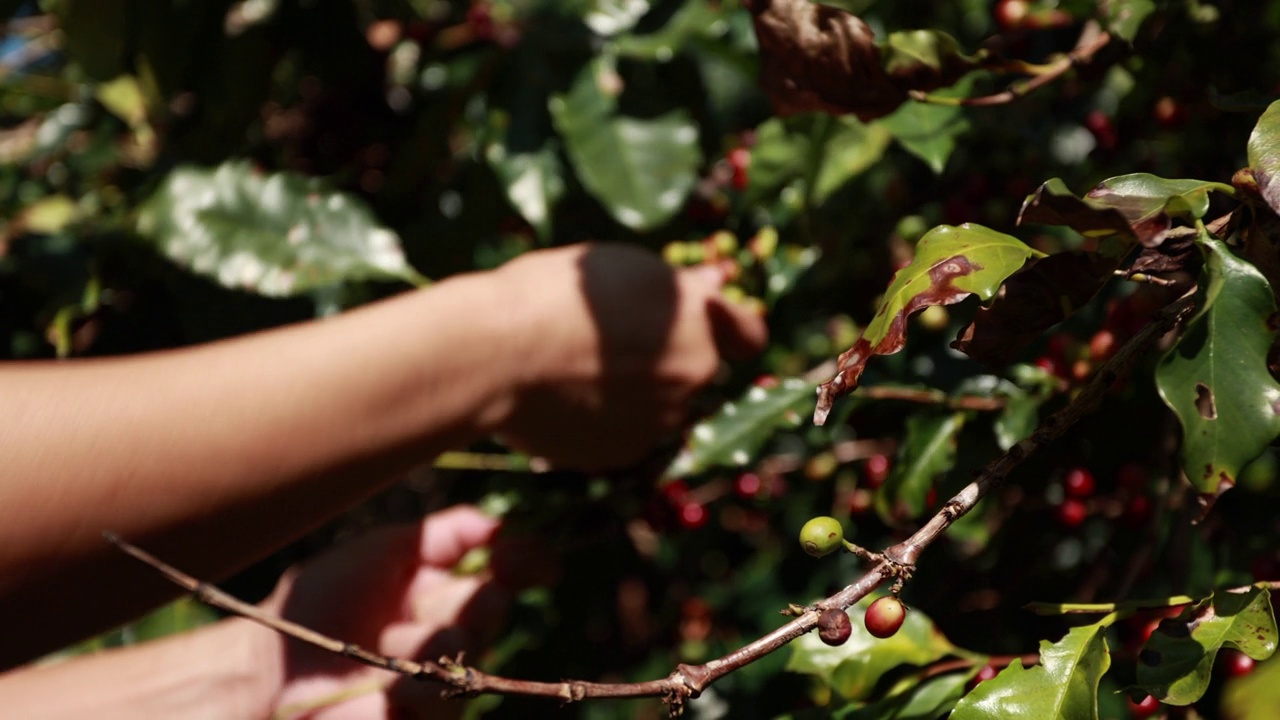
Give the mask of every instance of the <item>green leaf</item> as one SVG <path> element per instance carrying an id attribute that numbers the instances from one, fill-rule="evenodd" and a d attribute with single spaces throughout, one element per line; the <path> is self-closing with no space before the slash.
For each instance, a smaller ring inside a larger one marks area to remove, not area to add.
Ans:
<path id="1" fill-rule="evenodd" d="M 544 240 L 550 237 L 552 229 L 552 209 L 565 192 L 564 170 L 553 145 L 550 141 L 534 152 L 515 152 L 506 147 L 504 143 L 497 142 L 489 145 L 486 151 L 486 157 L 502 185 L 508 199 Z"/>
<path id="2" fill-rule="evenodd" d="M 817 247 L 803 247 L 792 245 L 785 245 L 765 258 L 761 263 L 765 274 L 765 288 L 764 299 L 767 306 L 771 307 L 780 299 L 792 291 L 803 274 L 817 262 L 822 253 Z"/>
<path id="3" fill-rule="evenodd" d="M 1276 181 L 1280 173 L 1280 100 L 1270 104 L 1258 120 L 1248 140 L 1248 162 L 1254 178 L 1264 199 L 1273 210 L 1280 211 L 1280 184 Z"/>
<path id="4" fill-rule="evenodd" d="M 810 154 L 812 125 L 810 117 L 799 117 L 786 120 L 774 117 L 760 124 L 756 129 L 756 144 L 752 147 L 750 170 L 744 200 L 751 205 L 757 205 L 774 196 L 788 184 L 804 176 Z"/>
<path id="5" fill-rule="evenodd" d="M 876 508 L 879 515 L 889 524 L 896 524 L 903 520 L 919 517 L 924 511 L 927 494 L 938 476 L 946 473 L 954 466 L 956 454 L 956 438 L 968 417 L 968 413 L 958 412 L 943 415 L 913 414 L 906 420 L 906 435 L 891 473 L 877 493 Z"/>
<path id="6" fill-rule="evenodd" d="M 944 170 L 948 160 L 955 148 L 959 137 L 971 128 L 961 106 L 911 101 L 906 103 L 877 123 L 886 129 L 903 148 L 923 161 L 938 175 Z M 972 79 L 966 78 L 948 90 L 937 93 L 941 97 L 957 97 L 967 95 L 972 87 Z"/>
<path id="7" fill-rule="evenodd" d="M 1104 0 L 1099 6 L 1104 24 L 1110 33 L 1128 42 L 1133 40 L 1145 19 L 1156 9 L 1153 0 Z"/>
<path id="8" fill-rule="evenodd" d="M 580 71 L 569 94 L 551 97 L 549 106 L 556 129 L 562 135 L 569 158 L 582 183 L 619 223 L 635 230 L 650 230 L 669 220 L 683 205 L 696 180 L 696 171 L 701 162 L 697 126 L 684 110 L 675 110 L 653 119 L 644 120 L 616 115 L 616 100 L 621 84 L 611 57 L 601 55 Z"/>
<path id="9" fill-rule="evenodd" d="M 896 273 L 874 317 L 851 348 L 840 356 L 838 374 L 819 388 L 819 400 L 815 415 L 815 424 L 822 424 L 835 398 L 854 389 L 867 363 L 873 356 L 897 353 L 905 344 L 908 317 L 928 306 L 954 304 L 974 293 L 985 300 L 991 299 L 1005 279 L 1024 265 L 1028 258 L 1039 254 L 1016 238 L 979 225 L 965 224 L 957 227 L 940 226 L 926 233 L 919 241 L 913 263 Z"/>
<path id="10" fill-rule="evenodd" d="M 325 190 L 318 180 L 290 173 L 262 174 L 246 162 L 232 161 L 210 170 L 186 165 L 171 172 L 139 211 L 137 231 L 152 240 L 167 257 L 189 270 L 215 279 L 226 287 L 243 289 L 269 296 L 289 296 L 341 283 L 373 279 L 423 282 L 423 278 L 407 264 L 396 233 L 378 224 L 363 202 L 347 194 Z"/>
<path id="11" fill-rule="evenodd" d="M 1027 668 L 1017 659 L 994 678 L 982 683 L 960 701 L 951 715 L 951 720 L 1006 720 L 1010 718 L 1036 718 L 1044 720 L 1078 720 L 1098 718 L 1097 697 L 1099 681 L 1111 664 L 1105 634 L 1105 625 L 1091 625 L 1071 629 L 1058 643 L 1040 642 L 1040 665 Z"/>
<path id="12" fill-rule="evenodd" d="M 1280 432 L 1280 385 L 1270 376 L 1266 356 L 1276 334 L 1268 322 L 1277 309 L 1269 283 L 1254 266 L 1232 254 L 1221 241 L 1205 235 L 1201 245 L 1206 260 L 1201 281 L 1202 293 L 1201 308 L 1177 343 L 1161 360 L 1154 375 L 1161 398 L 1178 415 L 1183 431 L 1182 459 L 1187 477 L 1203 493 L 1215 495 L 1233 486 L 1241 468 L 1259 455 Z"/>
<path id="13" fill-rule="evenodd" d="M 903 626 L 895 635 L 885 639 L 875 639 L 864 627 L 865 608 L 874 599 L 866 598 L 848 611 L 852 622 L 852 634 L 847 642 L 837 647 L 826 646 L 813 631 L 790 643 L 791 654 L 786 666 L 788 671 L 815 676 L 845 698 L 854 700 L 867 698 L 884 674 L 904 664 L 922 666 L 954 653 L 956 649 L 941 633 L 927 616 L 917 610 L 908 610 Z"/>
<path id="14" fill-rule="evenodd" d="M 940 31 L 928 29 L 891 32 L 879 47 L 882 67 L 899 85 L 922 91 L 950 85 L 963 75 L 973 69 L 977 63 L 974 57 L 962 53 L 958 43 L 953 36 Z"/>
<path id="15" fill-rule="evenodd" d="M 835 191 L 876 163 L 883 155 L 891 139 L 888 131 L 880 124 L 867 125 L 853 118 L 836 118 L 834 131 L 829 135 L 821 156 L 821 165 L 815 178 L 812 193 L 813 202 L 821 204 Z"/>
<path id="16" fill-rule="evenodd" d="M 814 384 L 790 377 L 772 388 L 753 387 L 737 400 L 724 403 L 716 414 L 696 424 L 689 434 L 688 443 L 664 474 L 671 478 L 700 473 L 714 466 L 739 467 L 746 465 L 762 445 L 781 427 L 797 427 L 801 421 L 801 414 L 812 400 Z"/>
<path id="17" fill-rule="evenodd" d="M 1215 657 L 1228 644 L 1258 661 L 1272 657 L 1276 649 L 1277 629 L 1270 601 L 1270 591 L 1264 587 L 1250 587 L 1244 592 L 1220 591 L 1184 611 L 1175 619 L 1163 620 L 1144 645 L 1137 665 L 1137 686 L 1164 703 L 1174 705 L 1187 705 L 1199 700 L 1209 686 Z"/>
<path id="18" fill-rule="evenodd" d="M 1148 247 L 1158 246 L 1165 239 L 1174 218 L 1189 220 L 1201 219 L 1209 210 L 1209 191 L 1218 191 L 1234 195 L 1234 189 L 1230 185 L 1191 179 L 1167 179 L 1144 173 L 1136 173 L 1108 179 L 1097 185 L 1082 198 L 1075 196 L 1060 179 L 1054 178 L 1044 183 L 1025 203 L 1018 219 L 1018 224 L 1033 223 L 1067 226 L 1087 237 L 1106 237 L 1114 235 L 1131 238 Z"/>
<path id="19" fill-rule="evenodd" d="M 900 683 L 901 689 L 874 703 L 830 714 L 836 720 L 935 720 L 948 714 L 966 691 L 966 685 L 977 671 L 976 667 L 968 672 L 954 672 L 923 679 L 911 677 Z"/>

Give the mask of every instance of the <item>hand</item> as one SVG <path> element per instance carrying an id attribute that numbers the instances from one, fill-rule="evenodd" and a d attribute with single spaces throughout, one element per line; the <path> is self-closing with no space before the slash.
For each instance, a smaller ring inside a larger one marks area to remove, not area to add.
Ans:
<path id="1" fill-rule="evenodd" d="M 477 650 L 503 628 L 510 592 L 502 582 L 501 547 L 495 548 L 492 565 L 497 573 L 458 577 L 449 571 L 467 551 L 490 544 L 500 524 L 472 507 L 458 506 L 429 516 L 419 525 L 380 528 L 287 572 L 263 608 L 317 631 L 384 655 L 413 659 L 433 659 Z M 289 717 L 300 714 L 316 719 L 415 717 L 453 717 L 461 712 L 462 704 L 440 698 L 441 684 L 408 679 L 284 638 L 282 683 L 266 715 Z M 309 712 L 319 702 L 323 708 Z"/>
<path id="2" fill-rule="evenodd" d="M 718 293 L 724 277 L 711 267 L 674 271 L 652 253 L 627 245 L 593 244 L 529 253 L 501 268 L 496 274 L 517 321 L 511 333 L 520 368 L 513 405 L 497 431 L 508 443 L 558 464 L 596 470 L 634 463 L 659 440 L 684 425 L 690 398 L 716 375 L 722 359 L 739 359 L 758 352 L 766 343 L 766 325 L 756 313 L 725 301 Z"/>

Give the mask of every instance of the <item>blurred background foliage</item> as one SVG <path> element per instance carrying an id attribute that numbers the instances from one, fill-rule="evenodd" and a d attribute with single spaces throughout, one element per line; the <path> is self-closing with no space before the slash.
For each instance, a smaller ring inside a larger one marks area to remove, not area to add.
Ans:
<path id="1" fill-rule="evenodd" d="M 878 32 L 930 27 L 952 33 L 964 49 L 998 45 L 1008 56 L 1039 62 L 1071 49 L 1087 18 L 1135 12 L 1130 35 L 1060 81 L 1007 105 L 964 109 L 911 103 L 875 122 L 816 115 L 777 118 L 757 83 L 758 55 L 749 12 L 736 0 L 155 0 L 8 0 L 0 56 L 0 347 L 12 360 L 109 355 L 193 344 L 331 313 L 457 273 L 493 267 L 526 250 L 593 238 L 641 244 L 680 264 L 724 262 L 737 278 L 728 292 L 767 306 L 773 339 L 766 353 L 727 380 L 661 483 L 548 471 L 493 444 L 452 456 L 227 584 L 242 597 L 262 597 L 283 567 L 361 528 L 465 501 L 480 501 L 553 539 L 565 571 L 558 587 L 523 594 L 501 643 L 476 663 L 521 678 L 649 679 L 729 651 L 781 624 L 780 609 L 828 595 L 858 573 L 853 557 L 817 561 L 802 554 L 794 534 L 814 514 L 841 518 L 851 540 L 875 548 L 900 539 L 987 460 L 1031 431 L 1041 413 L 1059 406 L 1114 344 L 1164 301 L 1158 289 L 1116 283 L 1011 368 L 985 369 L 947 347 L 974 305 L 932 309 L 912 321 L 907 350 L 871 364 L 861 389 L 820 429 L 807 422 L 822 364 L 849 345 L 921 234 L 939 223 L 981 222 L 1049 253 L 1081 244 L 1072 233 L 1013 226 L 1024 196 L 1053 176 L 1080 193 L 1107 177 L 1134 171 L 1226 182 L 1243 165 L 1251 127 L 1280 87 L 1280 2 L 841 1 Z M 986 655 L 1022 655 L 1064 635 L 1067 623 L 1021 610 L 1026 603 L 1207 595 L 1214 587 L 1280 577 L 1274 458 L 1264 455 L 1202 525 L 1175 460 L 1176 423 L 1156 397 L 1148 363 L 1116 389 L 1103 412 L 1042 453 L 928 552 L 903 597 L 922 627 L 871 649 L 854 669 L 815 655 L 822 646 L 802 643 L 728 676 L 689 709 L 695 717 L 767 718 L 795 712 L 873 717 L 934 717 L 950 708 Z M 1101 717 L 1129 717 L 1122 688 L 1133 682 L 1138 639 L 1150 613 L 1111 627 L 1112 669 L 1101 690 Z M 1265 705 L 1266 683 L 1218 680 L 1194 707 L 1204 716 Z M 89 645 L 127 643 L 200 623 L 208 614 L 180 605 Z M 663 713 L 657 701 L 601 701 L 559 710 L 564 716 L 649 718 Z M 532 717 L 552 712 L 547 701 L 482 698 L 469 711 L 487 717 Z M 1001 90 L 1010 78 L 977 72 L 948 92 L 975 95 Z M 973 662 L 933 683 L 918 683 L 920 667 L 956 654 Z M 912 711 L 884 700 L 905 684 L 937 693 Z M 1069 476 L 1089 472 L 1088 493 Z"/>

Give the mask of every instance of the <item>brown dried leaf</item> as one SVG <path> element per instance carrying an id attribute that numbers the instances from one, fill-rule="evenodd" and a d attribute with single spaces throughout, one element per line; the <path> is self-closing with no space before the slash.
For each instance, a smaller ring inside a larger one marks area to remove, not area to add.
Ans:
<path id="1" fill-rule="evenodd" d="M 853 114 L 865 121 L 889 114 L 908 99 L 909 90 L 927 91 L 951 85 L 977 65 L 979 59 L 962 54 L 954 37 L 930 29 L 892 33 L 881 45 L 865 22 L 846 11 L 805 0 L 750 0 L 762 62 L 761 81 L 779 116 L 815 111 L 837 114 Z"/>
<path id="2" fill-rule="evenodd" d="M 1007 279 L 990 307 L 980 308 L 972 321 L 951 346 L 987 365 L 1005 365 L 1012 361 L 1019 352 L 1041 335 L 1043 331 L 1067 317 L 1093 298 L 1112 276 L 1121 258 L 1079 251 L 1058 253 L 1033 262 Z"/>

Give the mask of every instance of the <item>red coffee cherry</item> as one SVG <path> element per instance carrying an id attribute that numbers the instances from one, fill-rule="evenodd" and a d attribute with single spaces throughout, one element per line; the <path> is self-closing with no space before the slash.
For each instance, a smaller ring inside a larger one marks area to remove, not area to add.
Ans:
<path id="1" fill-rule="evenodd" d="M 894 596 L 885 596 L 874 601 L 867 609 L 864 620 L 868 632 L 875 637 L 883 639 L 893 636 L 901 627 L 904 621 L 906 613 L 906 607 Z"/>

